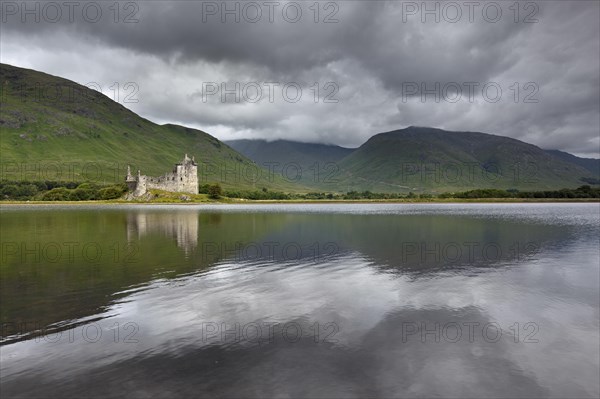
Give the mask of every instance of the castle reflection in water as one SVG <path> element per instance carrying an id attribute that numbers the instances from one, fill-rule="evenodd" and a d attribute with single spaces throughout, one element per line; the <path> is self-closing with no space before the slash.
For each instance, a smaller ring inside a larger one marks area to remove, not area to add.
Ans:
<path id="1" fill-rule="evenodd" d="M 183 250 L 186 255 L 195 250 L 198 244 L 198 231 L 199 225 L 198 214 L 191 212 L 173 212 L 165 213 L 153 212 L 151 213 L 138 212 L 127 215 L 127 240 L 130 241 L 138 240 L 147 235 L 154 234 L 160 234 L 164 236 L 175 240 L 179 248 Z"/>

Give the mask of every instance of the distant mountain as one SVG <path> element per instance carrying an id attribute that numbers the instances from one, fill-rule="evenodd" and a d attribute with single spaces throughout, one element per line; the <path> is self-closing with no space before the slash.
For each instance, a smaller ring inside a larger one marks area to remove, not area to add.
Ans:
<path id="1" fill-rule="evenodd" d="M 127 164 L 149 175 L 159 175 L 170 170 L 185 152 L 200 162 L 199 179 L 201 183 L 220 182 L 226 188 L 275 190 L 293 192 L 321 191 L 334 192 L 358 191 L 397 192 L 406 193 L 459 191 L 476 188 L 493 188 L 536 190 L 576 187 L 598 178 L 598 161 L 580 158 L 558 151 L 547 151 L 515 139 L 477 132 L 451 132 L 433 128 L 413 127 L 375 135 L 355 150 L 331 145 L 299 143 L 289 141 L 239 140 L 224 143 L 202 131 L 175 125 L 158 125 L 141 117 L 100 93 L 68 80 L 31 70 L 0 64 L 0 144 L 2 167 L 0 178 L 18 180 L 123 181 Z"/>
<path id="2" fill-rule="evenodd" d="M 600 161 L 583 159 L 564 153 L 558 155 L 535 146 L 512 138 L 477 132 L 454 132 L 422 127 L 411 127 L 375 135 L 357 149 L 348 149 L 330 145 L 310 144 L 286 141 L 242 140 L 225 142 L 260 165 L 274 164 L 283 165 L 298 164 L 303 170 L 301 183 L 315 190 L 344 192 L 348 191 L 399 192 L 427 192 L 431 193 L 486 188 L 516 189 L 522 191 L 567 188 L 586 184 L 595 176 L 586 166 L 592 167 Z M 296 169 L 288 166 L 287 177 L 293 177 Z M 315 174 L 315 164 L 320 165 L 319 173 Z"/>
<path id="3" fill-rule="evenodd" d="M 437 192 L 463 190 L 478 188 L 494 188 L 528 190 L 537 190 L 573 187 L 585 184 L 581 179 L 593 177 L 591 172 L 577 164 L 564 160 L 533 145 L 511 138 L 476 132 L 450 132 L 439 129 L 420 127 L 411 127 L 375 135 L 340 162 L 341 175 L 336 185 L 339 189 L 349 190 Z"/>
<path id="4" fill-rule="evenodd" d="M 600 179 L 600 159 L 578 157 L 569 153 L 558 150 L 546 150 L 548 153 L 561 159 L 564 161 L 576 164 L 586 169 L 596 176 L 596 178 Z"/>
<path id="5" fill-rule="evenodd" d="M 133 170 L 141 169 L 146 175 L 159 175 L 172 170 L 173 164 L 181 159 L 185 153 L 195 157 L 199 164 L 199 183 L 220 182 L 224 187 L 249 189 L 265 187 L 276 190 L 300 190 L 297 184 L 289 183 L 277 176 L 271 179 L 266 171 L 258 172 L 254 163 L 214 137 L 202 131 L 175 125 L 158 125 L 141 117 L 99 92 L 65 79 L 32 70 L 20 68 L 0 63 L 0 82 L 2 91 L 0 95 L 0 144 L 2 160 L 2 172 L 0 178 L 18 180 L 91 180 L 111 182 L 124 181 L 127 164 L 131 164 Z"/>
<path id="6" fill-rule="evenodd" d="M 227 145 L 254 161 L 257 165 L 269 168 L 287 180 L 297 182 L 316 189 L 327 185 L 322 182 L 327 180 L 327 176 L 333 176 L 339 173 L 338 163 L 345 157 L 352 153 L 353 149 L 332 145 L 294 142 L 294 141 L 279 140 L 273 141 L 240 139 L 242 140 L 224 141 Z"/>

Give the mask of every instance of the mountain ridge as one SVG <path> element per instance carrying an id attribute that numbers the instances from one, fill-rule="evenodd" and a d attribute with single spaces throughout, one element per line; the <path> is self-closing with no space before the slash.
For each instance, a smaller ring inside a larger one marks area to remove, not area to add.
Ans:
<path id="1" fill-rule="evenodd" d="M 228 142 L 241 153 L 258 163 L 280 162 L 284 158 L 289 162 L 302 164 L 304 159 L 324 165 L 335 162 L 335 174 L 331 164 L 325 172 L 326 177 L 318 181 L 303 181 L 312 188 L 333 191 L 413 191 L 434 192 L 472 189 L 476 188 L 531 189 L 553 189 L 565 187 L 575 187 L 586 183 L 582 178 L 591 178 L 590 171 L 571 161 L 558 158 L 548 151 L 517 139 L 489 133 L 466 131 L 449 131 L 437 128 L 410 126 L 406 128 L 375 134 L 356 149 L 346 149 L 345 156 L 340 159 L 322 158 L 306 152 L 309 144 L 315 146 L 320 144 L 288 141 L 244 140 L 242 144 Z M 277 153 L 274 143 L 281 142 L 294 149 L 293 155 Z M 447 175 L 458 167 L 460 173 L 473 175 L 462 179 L 451 179 Z M 437 164 L 442 170 L 435 171 Z M 329 149 L 330 144 L 321 146 Z"/>
<path id="2" fill-rule="evenodd" d="M 595 158 L 591 158 L 579 157 L 567 152 L 559 150 L 544 150 L 547 152 L 564 160 L 577 164 L 582 167 L 588 170 L 592 173 L 596 175 L 597 178 L 600 178 L 600 159 Z"/>
<path id="3" fill-rule="evenodd" d="M 124 178 L 126 165 L 131 164 L 149 175 L 159 175 L 169 170 L 186 153 L 193 155 L 201 162 L 199 181 L 203 183 L 220 182 L 225 188 L 246 189 L 267 189 L 294 192 L 320 191 L 337 192 L 355 191 L 408 192 L 427 192 L 434 193 L 482 188 L 537 190 L 576 187 L 597 176 L 590 167 L 594 163 L 567 153 L 548 150 L 508 137 L 487 133 L 461 131 L 453 132 L 435 128 L 414 126 L 376 134 L 355 149 L 326 144 L 296 142 L 288 140 L 239 140 L 221 141 L 207 133 L 193 128 L 172 124 L 159 125 L 144 118 L 104 95 L 74 82 L 38 71 L 0 64 L 1 101 L 0 118 L 0 146 L 3 164 L 2 178 L 14 177 L 13 165 L 27 164 L 25 175 L 30 178 L 36 173 L 35 168 L 44 163 L 66 161 L 83 165 L 94 163 L 110 170 L 110 178 L 117 182 Z M 69 87 L 79 96 L 69 101 L 40 95 L 39 87 Z M 108 178 L 86 175 L 80 171 L 72 177 L 81 180 L 102 180 Z M 280 169 L 263 163 L 279 164 Z"/>
<path id="4" fill-rule="evenodd" d="M 0 146 L 3 166 L 0 178 L 22 180 L 58 180 L 123 182 L 128 164 L 135 170 L 139 169 L 145 174 L 153 176 L 161 175 L 170 170 L 187 153 L 199 160 L 199 183 L 204 184 L 219 182 L 224 188 L 249 189 L 266 188 L 274 190 L 293 190 L 304 189 L 277 176 L 269 176 L 267 171 L 257 169 L 256 164 L 209 134 L 200 130 L 173 124 L 160 125 L 138 115 L 124 106 L 101 93 L 66 79 L 29 69 L 0 64 L 0 130 Z M 245 178 L 244 172 L 251 175 L 252 179 Z"/>
<path id="5" fill-rule="evenodd" d="M 352 178 L 371 176 L 372 180 L 382 184 L 372 184 L 371 191 L 383 189 L 385 184 L 401 182 L 411 190 L 433 192 L 464 190 L 479 188 L 493 188 L 527 190 L 540 190 L 564 187 L 575 187 L 582 184 L 581 178 L 590 177 L 589 171 L 555 157 L 536 146 L 516 139 L 487 133 L 458 131 L 452 132 L 440 129 L 410 126 L 406 128 L 383 133 L 373 136 L 355 151 L 341 161 L 340 168 L 346 172 L 348 176 L 340 182 L 351 186 Z"/>

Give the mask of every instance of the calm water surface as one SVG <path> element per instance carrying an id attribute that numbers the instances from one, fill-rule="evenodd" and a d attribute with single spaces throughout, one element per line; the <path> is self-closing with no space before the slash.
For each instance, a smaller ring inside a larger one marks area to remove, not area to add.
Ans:
<path id="1" fill-rule="evenodd" d="M 600 352 L 599 320 L 600 206 L 596 204 L 355 204 L 312 205 L 178 206 L 2 206 L 0 217 L 2 247 L 0 272 L 2 333 L 1 362 L 1 390 L 3 397 L 279 397 L 598 397 Z"/>

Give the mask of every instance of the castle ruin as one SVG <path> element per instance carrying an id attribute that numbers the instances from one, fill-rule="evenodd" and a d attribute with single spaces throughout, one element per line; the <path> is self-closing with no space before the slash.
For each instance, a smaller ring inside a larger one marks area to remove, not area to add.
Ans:
<path id="1" fill-rule="evenodd" d="M 133 197 L 138 197 L 146 194 L 149 189 L 157 189 L 172 192 L 177 192 L 193 194 L 198 194 L 197 164 L 192 156 L 191 160 L 186 153 L 182 162 L 175 164 L 173 172 L 157 177 L 142 175 L 138 169 L 137 176 L 132 176 L 129 165 L 127 169 L 126 183 L 130 192 Z"/>

